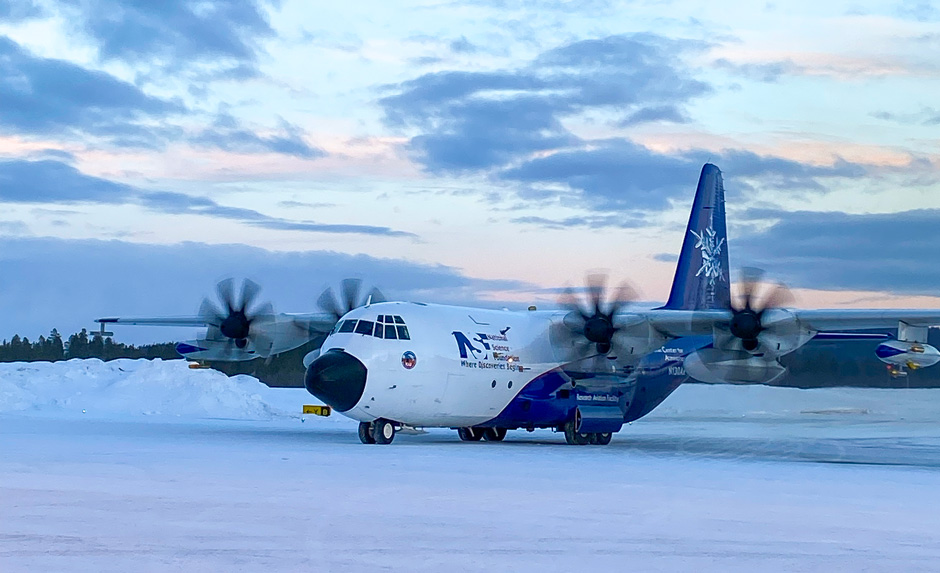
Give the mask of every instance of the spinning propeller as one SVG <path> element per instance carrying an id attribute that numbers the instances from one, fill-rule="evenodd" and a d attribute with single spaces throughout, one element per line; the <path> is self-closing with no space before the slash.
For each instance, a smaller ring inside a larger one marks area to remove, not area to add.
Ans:
<path id="1" fill-rule="evenodd" d="M 328 287 L 320 296 L 317 301 L 317 305 L 323 312 L 331 315 L 335 323 L 352 310 L 369 303 L 378 303 L 386 301 L 385 297 L 377 288 L 373 288 L 365 298 L 361 298 L 362 280 L 349 278 L 343 280 L 341 284 L 342 300 L 337 300 L 332 287 Z"/>
<path id="2" fill-rule="evenodd" d="M 227 339 L 226 343 L 230 354 L 236 348 L 243 351 L 250 342 L 259 356 L 268 356 L 272 345 L 271 334 L 265 331 L 264 326 L 275 321 L 273 306 L 268 302 L 264 303 L 252 310 L 251 308 L 257 297 L 261 287 L 249 279 L 243 281 L 240 296 L 236 297 L 233 278 L 227 278 L 217 283 L 217 293 L 222 306 L 221 308 L 208 298 L 204 299 L 199 311 L 199 316 L 208 324 L 217 328 Z"/>
<path id="3" fill-rule="evenodd" d="M 587 277 L 586 305 L 582 306 L 581 302 L 572 289 L 566 288 L 559 302 L 565 308 L 571 311 L 565 318 L 564 322 L 573 334 L 583 337 L 582 346 L 593 342 L 598 353 L 605 354 L 610 352 L 614 336 L 622 328 L 615 323 L 615 317 L 625 304 L 636 300 L 636 292 L 626 283 L 620 283 L 611 300 L 605 303 L 605 295 L 607 276 L 602 274 L 592 274 Z"/>
<path id="4" fill-rule="evenodd" d="M 785 336 L 792 333 L 793 325 L 788 321 L 779 321 L 775 322 L 768 320 L 767 311 L 783 307 L 793 302 L 793 298 L 789 290 L 782 284 L 773 284 L 762 289 L 762 295 L 758 296 L 758 285 L 763 284 L 764 271 L 754 268 L 745 268 L 741 270 L 742 281 L 740 301 L 737 305 L 733 300 L 730 305 L 731 320 L 725 325 L 731 335 L 741 340 L 742 348 L 749 352 L 755 351 L 760 345 L 760 336 L 765 333 Z"/>

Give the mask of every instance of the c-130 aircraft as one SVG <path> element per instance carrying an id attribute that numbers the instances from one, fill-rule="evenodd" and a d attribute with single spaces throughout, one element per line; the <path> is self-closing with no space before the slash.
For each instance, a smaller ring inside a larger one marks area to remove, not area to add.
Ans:
<path id="1" fill-rule="evenodd" d="M 722 175 L 716 166 L 706 163 L 701 172 L 669 299 L 664 306 L 649 310 L 627 310 L 625 306 L 634 293 L 624 284 L 606 301 L 603 277 L 590 277 L 585 302 L 567 290 L 560 310 L 511 311 L 385 300 L 376 289 L 362 302 L 358 281 L 344 280 L 341 302 L 329 288 L 319 299 L 320 314 L 275 314 L 269 304 L 252 308 L 260 287 L 247 279 L 238 298 L 230 278 L 217 286 L 224 309 L 206 299 L 197 317 L 97 319 L 104 324 L 140 324 L 209 327 L 203 339 L 178 344 L 177 351 L 191 361 L 245 361 L 285 352 L 326 334 L 321 346 L 304 357 L 306 390 L 335 410 L 359 422 L 359 438 L 364 443 L 390 444 L 401 427 L 453 427 L 463 441 L 501 441 L 510 429 L 550 428 L 564 432 L 567 444 L 608 444 L 621 427 L 650 413 L 684 382 L 747 384 L 773 383 L 788 374 L 780 359 L 815 339 L 865 337 L 870 329 L 896 329 L 896 337 L 884 339 L 874 353 L 894 374 L 935 365 L 940 359 L 940 351 L 927 344 L 928 327 L 940 325 L 939 309 L 883 310 L 801 310 L 784 308 L 788 292 L 780 285 L 759 290 L 760 272 L 745 271 L 741 300 L 732 300 Z"/>

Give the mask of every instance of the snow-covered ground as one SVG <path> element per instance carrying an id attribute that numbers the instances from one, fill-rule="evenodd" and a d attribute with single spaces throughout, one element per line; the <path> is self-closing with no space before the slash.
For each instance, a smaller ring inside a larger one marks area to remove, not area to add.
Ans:
<path id="1" fill-rule="evenodd" d="M 214 371 L 192 371 L 179 361 L 74 361 L 56 364 L 0 364 L 0 571 L 152 571 L 175 570 L 453 571 L 792 570 L 936 570 L 940 559 L 940 390 L 799 390 L 759 387 L 685 386 L 650 416 L 624 428 L 607 447 L 569 447 L 553 432 L 511 432 L 503 444 L 463 443 L 445 429 L 398 437 L 391 447 L 360 445 L 351 420 L 300 416 L 301 405 L 312 400 L 303 390 L 269 389 L 249 377 L 228 378 Z"/>

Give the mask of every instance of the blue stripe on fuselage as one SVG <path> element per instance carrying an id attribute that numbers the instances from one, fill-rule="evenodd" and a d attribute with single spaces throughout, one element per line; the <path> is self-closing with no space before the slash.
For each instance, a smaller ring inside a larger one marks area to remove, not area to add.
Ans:
<path id="1" fill-rule="evenodd" d="M 677 388 L 688 379 L 683 366 L 684 357 L 697 350 L 711 346 L 713 337 L 707 336 L 674 339 L 661 348 L 644 356 L 633 371 L 621 377 L 615 388 L 616 393 L 609 396 L 610 402 L 617 402 L 624 413 L 624 422 L 630 422 L 645 416 L 660 404 Z M 582 403 L 588 398 L 596 402 L 595 395 L 583 391 L 576 387 L 566 392 L 558 390 L 570 380 L 559 368 L 547 372 L 530 381 L 497 417 L 481 425 L 486 427 L 535 428 L 557 427 L 572 419 L 580 399 Z"/>

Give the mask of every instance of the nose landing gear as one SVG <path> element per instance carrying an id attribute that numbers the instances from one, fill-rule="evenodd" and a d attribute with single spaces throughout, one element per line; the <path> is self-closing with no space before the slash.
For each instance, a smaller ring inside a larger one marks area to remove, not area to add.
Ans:
<path id="1" fill-rule="evenodd" d="M 359 422 L 358 434 L 360 441 L 364 444 L 374 444 L 375 441 L 372 435 L 372 422 Z"/>
<path id="2" fill-rule="evenodd" d="M 392 421 L 380 418 L 372 422 L 360 422 L 358 433 L 360 441 L 364 444 L 380 444 L 384 445 L 391 444 L 394 439 L 397 430 L 395 425 Z"/>

